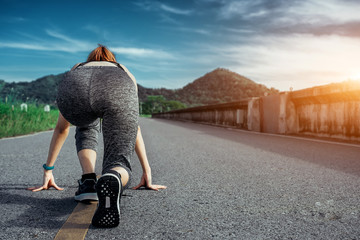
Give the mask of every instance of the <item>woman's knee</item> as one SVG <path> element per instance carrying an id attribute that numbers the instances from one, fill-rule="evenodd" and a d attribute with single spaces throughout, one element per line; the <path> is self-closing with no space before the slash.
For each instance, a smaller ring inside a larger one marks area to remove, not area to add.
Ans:
<path id="1" fill-rule="evenodd" d="M 80 127 L 76 127 L 76 132 L 75 136 L 76 142 L 77 152 L 78 152 L 84 149 L 91 149 L 95 151 L 97 151 L 98 141 L 98 136 L 100 131 L 100 127 L 99 120 L 97 120 L 87 126 Z"/>

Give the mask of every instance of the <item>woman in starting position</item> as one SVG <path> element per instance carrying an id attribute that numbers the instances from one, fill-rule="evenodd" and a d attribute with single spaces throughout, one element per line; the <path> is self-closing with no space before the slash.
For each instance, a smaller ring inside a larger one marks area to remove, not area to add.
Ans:
<path id="1" fill-rule="evenodd" d="M 82 177 L 79 181 L 79 188 L 75 195 L 75 200 L 80 201 L 99 200 L 98 207 L 92 219 L 92 224 L 97 227 L 114 227 L 119 224 L 120 212 L 120 201 L 122 193 L 128 187 L 131 177 L 130 159 L 134 149 L 140 161 L 143 171 L 140 182 L 134 189 L 144 187 L 154 190 L 165 189 L 166 186 L 152 184 L 150 167 L 147 158 L 145 148 L 138 121 L 138 98 L 136 81 L 132 74 L 122 65 L 116 62 L 115 55 L 104 46 L 100 45 L 90 53 L 86 62 L 77 64 L 66 74 L 58 89 L 57 103 L 60 111 L 58 121 L 51 140 L 47 162 L 43 165 L 44 169 L 43 183 L 42 187 L 33 187 L 28 190 L 37 191 L 43 190 L 53 187 L 59 190 L 63 189 L 56 185 L 52 171 L 54 164 L 62 146 L 69 133 L 70 123 L 76 126 L 76 132 L 75 136 L 78 155 L 83 173 Z M 100 128 L 100 117 L 102 121 L 102 126 L 104 142 L 104 153 L 102 169 L 102 176 L 97 180 L 95 170 L 96 153 Z"/>

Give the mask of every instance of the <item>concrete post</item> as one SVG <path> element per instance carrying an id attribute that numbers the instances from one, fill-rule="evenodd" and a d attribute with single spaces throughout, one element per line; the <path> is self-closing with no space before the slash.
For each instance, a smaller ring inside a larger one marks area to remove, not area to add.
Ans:
<path id="1" fill-rule="evenodd" d="M 260 98 L 253 98 L 249 100 L 248 105 L 248 109 L 247 124 L 248 130 L 252 131 L 256 131 L 260 132 Z"/>

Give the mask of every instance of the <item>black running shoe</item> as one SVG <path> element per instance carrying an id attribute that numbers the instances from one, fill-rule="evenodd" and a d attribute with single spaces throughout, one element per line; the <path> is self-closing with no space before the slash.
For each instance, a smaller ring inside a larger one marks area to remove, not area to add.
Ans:
<path id="1" fill-rule="evenodd" d="M 79 185 L 78 190 L 75 194 L 75 200 L 80 202 L 85 201 L 98 201 L 98 198 L 97 193 L 95 188 L 96 182 L 96 180 L 92 179 L 85 179 L 84 181 L 78 180 Z"/>
<path id="2" fill-rule="evenodd" d="M 96 185 L 96 189 L 98 196 L 99 200 L 97 209 L 92 219 L 92 225 L 96 227 L 107 228 L 115 227 L 119 225 L 120 217 L 120 209 L 121 187 L 122 189 L 121 180 L 114 174 L 110 173 L 106 173 L 99 179 Z"/>

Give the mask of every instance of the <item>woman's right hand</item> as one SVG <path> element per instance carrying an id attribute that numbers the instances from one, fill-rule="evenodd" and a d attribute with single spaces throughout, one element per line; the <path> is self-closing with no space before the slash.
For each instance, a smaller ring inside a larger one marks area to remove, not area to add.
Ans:
<path id="1" fill-rule="evenodd" d="M 46 190 L 52 187 L 56 189 L 56 190 L 60 190 L 60 191 L 64 189 L 65 188 L 60 188 L 55 182 L 54 177 L 52 173 L 52 170 L 44 170 L 43 180 L 43 184 L 42 186 L 34 187 L 30 187 L 26 190 L 30 190 L 34 192 L 35 192 L 43 190 Z"/>
<path id="2" fill-rule="evenodd" d="M 166 189 L 167 187 L 163 185 L 156 185 L 152 184 L 151 173 L 152 172 L 145 173 L 147 172 L 143 172 L 143 174 L 139 184 L 135 187 L 132 188 L 135 190 L 136 190 L 142 187 L 145 187 L 147 189 L 158 191 L 161 189 Z"/>

